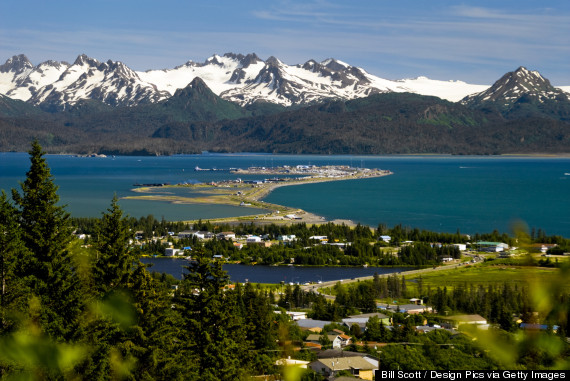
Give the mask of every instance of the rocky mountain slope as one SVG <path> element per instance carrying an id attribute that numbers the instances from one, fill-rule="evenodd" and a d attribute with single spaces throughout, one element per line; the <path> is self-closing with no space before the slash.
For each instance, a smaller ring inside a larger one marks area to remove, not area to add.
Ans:
<path id="1" fill-rule="evenodd" d="M 516 71 L 506 73 L 489 88 L 482 92 L 467 96 L 460 102 L 468 107 L 500 113 L 508 119 L 515 119 L 542 116 L 563 120 L 570 120 L 570 101 L 569 94 L 551 85 L 549 80 L 545 78 L 537 71 L 532 71 L 520 66 Z"/>

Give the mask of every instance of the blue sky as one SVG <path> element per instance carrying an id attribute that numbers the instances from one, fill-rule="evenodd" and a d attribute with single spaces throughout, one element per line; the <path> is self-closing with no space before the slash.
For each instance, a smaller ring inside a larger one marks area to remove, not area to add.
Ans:
<path id="1" fill-rule="evenodd" d="M 109 59 L 123 62 L 135 70 L 171 68 L 189 61 L 202 62 L 211 55 L 229 52 L 246 54 L 254 52 L 264 59 L 274 56 L 288 64 L 304 63 L 311 58 L 319 61 L 332 57 L 363 68 L 374 75 L 389 79 L 409 78 L 424 75 L 434 79 L 455 79 L 478 84 L 490 84 L 507 72 L 522 66 L 539 71 L 555 85 L 570 85 L 570 0 L 538 1 L 517 0 L 489 1 L 400 0 L 396 1 L 294 0 L 257 1 L 197 0 L 94 0 L 90 1 L 76 0 L 2 0 L 0 4 L 0 64 L 13 55 L 24 53 L 35 65 L 48 59 L 72 62 L 82 52 L 103 62 Z"/>

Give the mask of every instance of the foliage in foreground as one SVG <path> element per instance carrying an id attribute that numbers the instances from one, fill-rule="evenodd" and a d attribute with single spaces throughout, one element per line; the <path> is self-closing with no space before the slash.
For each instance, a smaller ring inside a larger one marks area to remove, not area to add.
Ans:
<path id="1" fill-rule="evenodd" d="M 127 221 L 114 198 L 109 209 L 96 224 L 90 248 L 81 247 L 73 238 L 69 216 L 58 202 L 57 190 L 38 143 L 34 143 L 30 153 L 32 165 L 20 193 L 14 190 L 12 204 L 4 192 L 0 197 L 0 264 L 1 303 L 0 308 L 0 375 L 39 379 L 66 378 L 107 379 L 239 379 L 248 375 L 274 371 L 272 363 L 279 331 L 287 337 L 289 322 L 282 317 L 275 317 L 267 295 L 248 286 L 225 291 L 228 280 L 219 263 L 212 263 L 204 251 L 196 250 L 197 261 L 189 266 L 189 273 L 174 294 L 167 284 L 152 276 L 129 245 L 132 237 Z"/>

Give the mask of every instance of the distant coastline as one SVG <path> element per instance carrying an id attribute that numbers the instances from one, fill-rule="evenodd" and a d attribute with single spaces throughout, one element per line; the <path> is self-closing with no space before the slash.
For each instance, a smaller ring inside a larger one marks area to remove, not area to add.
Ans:
<path id="1" fill-rule="evenodd" d="M 508 158 L 570 158 L 570 152 L 558 152 L 554 153 L 544 152 L 518 153 L 478 154 L 438 153 L 397 153 L 375 154 L 366 154 L 357 152 L 348 154 L 335 154 L 335 156 L 379 157 L 444 157 L 459 158 L 464 157 L 499 158 L 503 157 Z M 272 155 L 272 153 L 264 152 L 237 151 L 231 152 L 194 152 L 163 154 L 158 154 L 150 152 L 140 152 L 136 151 L 129 153 L 121 153 L 117 154 L 107 153 L 88 153 L 66 152 L 50 152 L 50 147 L 44 147 L 48 156 L 65 156 L 83 158 L 99 158 L 103 159 L 117 157 L 165 157 L 188 156 L 216 155 L 225 156 Z M 304 153 L 300 154 L 296 153 L 279 152 L 278 155 L 301 155 L 328 156 L 328 154 Z M 26 151 L 0 150 L 0 154 L 29 154 Z"/>

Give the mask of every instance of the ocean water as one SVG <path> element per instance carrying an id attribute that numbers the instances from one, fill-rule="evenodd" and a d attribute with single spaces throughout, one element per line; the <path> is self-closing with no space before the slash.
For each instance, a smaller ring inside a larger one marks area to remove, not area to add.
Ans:
<path id="1" fill-rule="evenodd" d="M 277 189 L 265 199 L 273 203 L 281 203 L 305 209 L 328 218 L 344 217 L 367 225 L 376 226 L 380 222 L 392 226 L 398 224 L 445 232 L 454 232 L 458 229 L 465 233 L 490 232 L 495 229 L 504 232 L 511 232 L 513 227 L 520 225 L 537 229 L 541 228 L 548 234 L 570 236 L 570 158 L 505 157 L 457 157 L 438 156 L 434 157 L 383 157 L 382 167 L 393 171 L 395 175 L 365 180 L 315 184 Z"/>
<path id="2" fill-rule="evenodd" d="M 264 200 L 268 202 L 298 207 L 330 219 L 347 219 L 373 226 L 384 223 L 391 227 L 396 224 L 438 231 L 454 232 L 458 229 L 464 233 L 489 232 L 495 229 L 509 233 L 514 222 L 521 222 L 531 228 L 541 228 L 548 234 L 570 235 L 570 158 L 528 157 L 414 156 L 341 156 L 246 154 L 204 154 L 163 157 L 114 157 L 100 158 L 46 155 L 62 200 L 72 216 L 99 216 L 109 205 L 114 194 L 123 197 L 136 194 L 132 191 L 134 183 L 194 183 L 238 178 L 227 171 L 231 167 L 268 166 L 308 164 L 323 165 L 328 164 L 387 169 L 395 173 L 386 177 L 360 180 L 340 181 L 278 188 Z M 120 200 L 121 207 L 131 216 L 138 217 L 150 214 L 170 220 L 204 219 L 257 213 L 263 210 L 217 205 L 181 205 L 158 201 Z M 0 153 L 0 187 L 9 193 L 11 188 L 19 188 L 18 182 L 23 181 L 29 166 L 28 154 L 22 153 Z M 157 193 L 170 192 L 178 194 L 186 191 L 191 198 L 191 191 L 158 189 Z M 203 168 L 215 168 L 221 171 L 193 171 L 196 166 Z M 257 176 L 239 176 L 243 179 L 261 179 Z"/>

